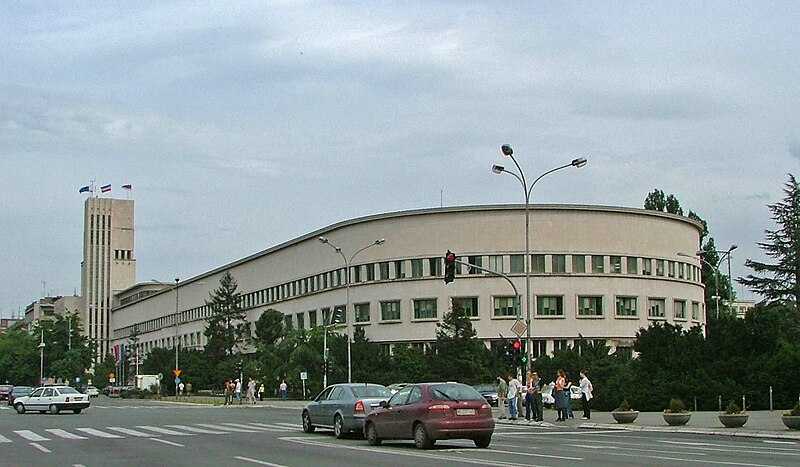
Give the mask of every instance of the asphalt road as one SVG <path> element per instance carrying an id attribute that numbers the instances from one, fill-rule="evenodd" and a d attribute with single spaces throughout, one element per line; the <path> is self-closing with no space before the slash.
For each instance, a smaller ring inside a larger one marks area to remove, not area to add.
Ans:
<path id="1" fill-rule="evenodd" d="M 705 465 L 776 466 L 800 465 L 800 442 L 763 439 L 590 430 L 561 427 L 524 427 L 499 425 L 489 449 L 477 449 L 471 441 L 439 441 L 432 450 L 419 451 L 409 442 L 386 442 L 380 447 L 371 447 L 359 438 L 336 440 L 328 430 L 306 435 L 301 429 L 298 408 L 224 407 L 165 404 L 157 402 L 110 399 L 102 396 L 94 400 L 91 408 L 79 415 L 64 413 L 58 415 L 18 414 L 5 405 L 0 406 L 0 466 L 192 466 L 217 466 L 246 465 L 307 467 L 340 465 L 373 466 L 412 464 L 416 466 L 448 466 L 481 465 L 504 466 L 537 465 L 560 466 L 577 464 L 619 466 Z"/>

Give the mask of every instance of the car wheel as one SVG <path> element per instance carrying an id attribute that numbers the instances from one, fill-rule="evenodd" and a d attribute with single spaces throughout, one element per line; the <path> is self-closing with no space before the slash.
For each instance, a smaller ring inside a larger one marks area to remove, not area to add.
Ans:
<path id="1" fill-rule="evenodd" d="M 378 437 L 376 428 L 375 428 L 373 423 L 369 423 L 366 428 L 366 437 L 369 445 L 374 446 L 380 445 L 382 441 L 381 438 Z"/>
<path id="2" fill-rule="evenodd" d="M 344 429 L 343 424 L 343 420 L 341 416 L 337 414 L 334 419 L 334 433 L 336 438 L 341 439 L 345 437 L 347 433 Z"/>
<path id="3" fill-rule="evenodd" d="M 21 403 L 19 403 L 14 406 L 18 414 L 24 414 L 26 410 L 25 409 L 24 405 Z"/>
<path id="4" fill-rule="evenodd" d="M 429 449 L 433 446 L 434 442 L 428 435 L 424 426 L 420 421 L 414 428 L 414 438 L 415 446 L 419 449 Z"/>
<path id="5" fill-rule="evenodd" d="M 73 412 L 76 414 L 80 414 L 82 410 L 83 409 L 78 408 L 77 409 L 73 409 Z"/>
<path id="6" fill-rule="evenodd" d="M 49 406 L 49 413 L 54 414 L 58 414 L 60 411 L 60 409 L 54 404 Z"/>
<path id="7" fill-rule="evenodd" d="M 486 448 L 490 445 L 491 441 L 491 436 L 483 436 L 474 439 L 474 444 L 479 448 Z"/>
<path id="8" fill-rule="evenodd" d="M 302 415 L 302 421 L 303 431 L 306 433 L 313 433 L 315 430 L 315 426 L 311 424 L 310 415 L 307 411 L 304 411 Z"/>

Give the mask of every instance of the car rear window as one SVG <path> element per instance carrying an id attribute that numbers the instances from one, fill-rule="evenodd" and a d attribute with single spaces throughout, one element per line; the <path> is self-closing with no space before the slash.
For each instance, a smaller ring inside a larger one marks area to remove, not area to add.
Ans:
<path id="1" fill-rule="evenodd" d="M 391 391 L 387 388 L 382 386 L 372 385 L 368 385 L 366 386 L 356 386 L 351 388 L 356 398 L 372 398 L 391 397 L 392 395 Z"/>
<path id="2" fill-rule="evenodd" d="M 62 387 L 57 390 L 62 394 L 80 394 L 77 390 L 71 387 Z"/>
<path id="3" fill-rule="evenodd" d="M 469 401 L 469 400 L 484 401 L 484 397 L 472 387 L 463 384 L 455 383 L 448 383 L 446 384 L 438 384 L 429 386 L 428 391 L 430 397 L 435 400 Z"/>

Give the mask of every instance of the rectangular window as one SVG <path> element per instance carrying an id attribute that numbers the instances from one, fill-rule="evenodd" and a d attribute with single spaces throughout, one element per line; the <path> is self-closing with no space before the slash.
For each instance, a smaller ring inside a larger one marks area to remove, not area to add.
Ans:
<path id="1" fill-rule="evenodd" d="M 524 255 L 510 255 L 510 273 L 525 273 L 524 266 Z"/>
<path id="2" fill-rule="evenodd" d="M 586 257 L 583 255 L 572 255 L 572 273 L 586 273 Z"/>
<path id="3" fill-rule="evenodd" d="M 552 255 L 552 273 L 566 273 L 566 255 L 560 254 L 556 255 Z"/>
<path id="4" fill-rule="evenodd" d="M 686 320 L 686 302 L 682 300 L 674 300 L 674 319 Z"/>
<path id="5" fill-rule="evenodd" d="M 423 259 L 411 259 L 411 269 L 412 269 L 411 273 L 413 278 L 418 278 L 423 276 Z"/>
<path id="6" fill-rule="evenodd" d="M 616 274 L 621 274 L 622 272 L 622 257 L 620 256 L 610 256 L 610 263 L 611 271 L 609 272 Z"/>
<path id="7" fill-rule="evenodd" d="M 477 266 L 482 267 L 482 257 L 480 256 L 468 256 L 468 262 L 469 264 Z M 469 267 L 468 274 L 480 274 L 481 272 L 478 268 Z"/>
<path id="8" fill-rule="evenodd" d="M 323 325 L 330 324 L 330 308 L 322 308 L 321 310 L 323 322 Z"/>
<path id="9" fill-rule="evenodd" d="M 554 342 L 554 351 L 559 350 L 567 350 L 568 348 L 568 340 L 564 339 L 554 339 L 553 344 Z"/>
<path id="10" fill-rule="evenodd" d="M 494 316 L 498 317 L 511 316 L 516 316 L 515 297 L 494 297 Z"/>
<path id="11" fill-rule="evenodd" d="M 352 283 L 358 283 L 362 281 L 362 267 L 360 266 L 356 266 L 351 268 L 352 279 Z"/>
<path id="12" fill-rule="evenodd" d="M 563 296 L 537 296 L 536 301 L 536 313 L 540 316 L 564 316 L 563 303 Z"/>
<path id="13" fill-rule="evenodd" d="M 627 273 L 630 274 L 638 274 L 638 258 L 636 257 L 627 257 Z"/>
<path id="14" fill-rule="evenodd" d="M 366 265 L 366 279 L 369 283 L 370 282 L 375 280 L 375 263 L 371 263 Z"/>
<path id="15" fill-rule="evenodd" d="M 400 308 L 400 301 L 399 300 L 395 301 L 386 301 L 380 303 L 381 309 L 381 320 L 386 321 L 396 321 L 401 319 Z"/>
<path id="16" fill-rule="evenodd" d="M 605 268 L 604 267 L 604 256 L 600 255 L 592 255 L 592 272 L 596 274 L 600 274 L 604 273 Z"/>
<path id="17" fill-rule="evenodd" d="M 315 310 L 311 310 L 308 312 L 309 318 L 309 328 L 313 328 L 317 326 L 317 311 Z"/>
<path id="18" fill-rule="evenodd" d="M 680 279 L 684 279 L 685 277 L 685 268 L 686 264 L 681 262 L 682 263 L 678 263 L 678 278 Z"/>
<path id="19" fill-rule="evenodd" d="M 652 260 L 649 258 L 644 258 L 642 259 L 643 267 L 643 275 L 648 275 L 646 276 L 652 275 Z"/>
<path id="20" fill-rule="evenodd" d="M 637 316 L 637 297 L 616 297 L 616 315 L 625 317 L 628 316 L 633 317 Z"/>
<path id="21" fill-rule="evenodd" d="M 388 280 L 389 278 L 389 262 L 382 262 L 380 263 L 379 264 L 379 276 L 380 280 Z"/>
<path id="22" fill-rule="evenodd" d="M 464 315 L 470 317 L 478 317 L 478 297 L 453 297 L 451 301 L 453 310 L 459 309 L 463 310 Z"/>
<path id="23" fill-rule="evenodd" d="M 531 265 L 532 269 L 532 273 L 545 273 L 545 255 L 541 254 L 535 254 L 530 256 L 532 261 Z"/>
<path id="24" fill-rule="evenodd" d="M 664 266 L 664 260 L 658 259 L 656 261 L 656 275 L 659 276 L 663 277 L 665 273 Z"/>
<path id="25" fill-rule="evenodd" d="M 300 329 L 304 329 L 304 314 L 302 313 L 298 313 L 296 314 L 297 324 L 297 328 Z"/>
<path id="26" fill-rule="evenodd" d="M 413 299 L 414 315 L 414 319 L 433 319 L 437 318 L 437 299 Z"/>
<path id="27" fill-rule="evenodd" d="M 674 278 L 675 276 L 675 262 L 673 261 L 668 261 L 668 277 L 670 277 Z"/>
<path id="28" fill-rule="evenodd" d="M 286 330 L 289 331 L 293 329 L 292 316 L 290 315 L 285 315 L 284 318 L 284 322 Z"/>
<path id="29" fill-rule="evenodd" d="M 700 318 L 700 303 L 698 302 L 692 302 L 692 319 L 695 320 L 699 320 Z"/>
<path id="30" fill-rule="evenodd" d="M 602 296 L 578 296 L 578 316 L 603 316 L 602 301 Z"/>
<path id="31" fill-rule="evenodd" d="M 503 266 L 503 255 L 492 255 L 488 257 L 489 264 L 488 262 L 488 269 L 495 272 L 504 273 Z"/>
<path id="32" fill-rule="evenodd" d="M 347 323 L 348 315 L 345 305 L 339 305 L 334 307 L 335 310 L 340 310 L 339 314 L 340 316 L 339 323 L 337 324 L 345 324 Z"/>
<path id="33" fill-rule="evenodd" d="M 443 275 L 443 258 L 436 257 L 438 258 L 429 258 L 429 266 L 430 276 L 434 276 L 434 277 Z"/>
<path id="34" fill-rule="evenodd" d="M 650 298 L 648 301 L 648 317 L 653 318 L 665 318 L 665 299 L 657 298 Z"/>
<path id="35" fill-rule="evenodd" d="M 394 262 L 395 266 L 395 279 L 398 279 L 405 278 L 404 265 L 404 261 L 400 260 Z"/>
<path id="36" fill-rule="evenodd" d="M 370 305 L 367 301 L 367 303 L 354 304 L 355 322 L 358 323 L 366 323 L 370 322 Z"/>

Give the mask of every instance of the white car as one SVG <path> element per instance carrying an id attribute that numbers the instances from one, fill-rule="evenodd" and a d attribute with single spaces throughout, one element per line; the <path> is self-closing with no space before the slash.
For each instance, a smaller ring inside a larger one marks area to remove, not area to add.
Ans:
<path id="1" fill-rule="evenodd" d="M 543 386 L 542 390 L 542 394 L 543 404 L 547 405 L 551 405 L 555 403 L 553 392 L 556 383 L 552 382 L 547 385 Z M 570 395 L 572 400 L 581 400 L 582 396 L 582 393 L 579 386 L 573 384 L 570 388 Z"/>
<path id="2" fill-rule="evenodd" d="M 101 394 L 100 393 L 99 389 L 93 386 L 87 386 L 85 389 L 84 393 L 89 396 L 92 397 L 97 397 Z"/>
<path id="3" fill-rule="evenodd" d="M 37 388 L 28 396 L 21 396 L 16 398 L 14 402 L 14 408 L 19 414 L 23 414 L 27 411 L 31 411 L 35 410 L 44 413 L 58 414 L 62 410 L 70 410 L 76 414 L 90 406 L 89 395 L 81 393 L 74 388 L 67 386 L 47 386 Z"/>

